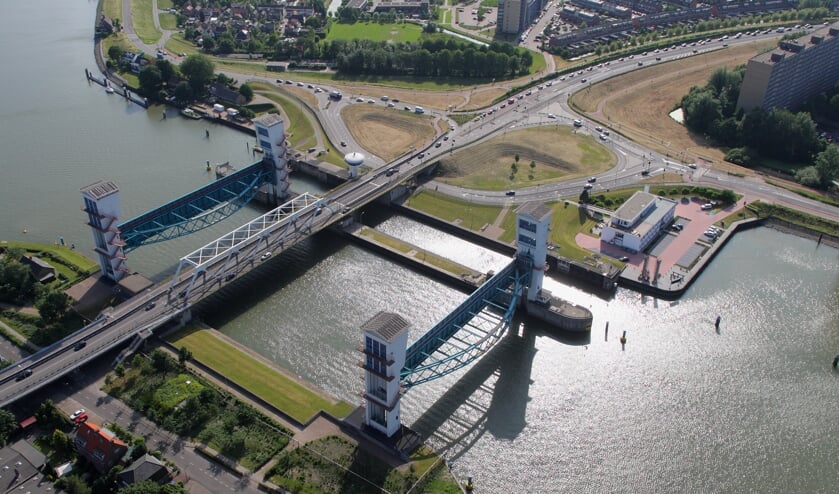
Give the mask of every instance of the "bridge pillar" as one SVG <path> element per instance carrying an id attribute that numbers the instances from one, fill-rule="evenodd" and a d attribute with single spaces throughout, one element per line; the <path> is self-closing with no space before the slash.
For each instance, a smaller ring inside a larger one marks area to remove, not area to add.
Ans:
<path id="1" fill-rule="evenodd" d="M 405 363 L 408 335 L 410 326 L 406 320 L 397 314 L 382 311 L 362 325 L 364 341 L 361 350 L 364 356 L 362 366 L 365 372 L 363 394 L 366 404 L 365 425 L 391 437 L 400 430 L 400 401 L 402 393 L 400 386 L 400 372 Z"/>
<path id="2" fill-rule="evenodd" d="M 87 212 L 88 218 L 87 223 L 90 227 L 93 235 L 94 249 L 98 255 L 101 272 L 108 278 L 116 282 L 123 278 L 128 272 L 125 255 L 123 249 L 125 243 L 120 237 L 118 226 L 121 215 L 119 195 L 119 190 L 115 183 L 108 181 L 99 181 L 80 189 L 84 203 L 83 211 Z"/>
<path id="3" fill-rule="evenodd" d="M 290 195 L 289 188 L 289 175 L 290 169 L 288 165 L 286 139 L 284 128 L 284 121 L 277 114 L 266 114 L 253 119 L 257 140 L 264 153 L 264 160 L 272 165 L 274 173 L 271 189 L 271 199 L 276 205 L 286 201 Z"/>
<path id="4" fill-rule="evenodd" d="M 516 211 L 516 227 L 517 257 L 528 257 L 532 262 L 532 270 L 527 293 L 527 301 L 536 301 L 542 290 L 544 273 L 547 269 L 547 250 L 550 227 L 550 222 L 552 213 L 550 208 L 539 202 L 528 202 L 519 207 Z"/>

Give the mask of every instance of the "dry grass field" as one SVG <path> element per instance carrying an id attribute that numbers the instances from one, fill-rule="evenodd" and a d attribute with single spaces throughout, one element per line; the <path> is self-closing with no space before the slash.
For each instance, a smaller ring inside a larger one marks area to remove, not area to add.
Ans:
<path id="1" fill-rule="evenodd" d="M 724 152 L 710 146 L 699 136 L 692 135 L 686 128 L 668 116 L 692 85 L 705 85 L 712 72 L 721 66 L 730 69 L 747 62 L 754 55 L 775 44 L 774 40 L 745 44 L 671 62 L 660 63 L 593 85 L 574 94 L 573 102 L 576 107 L 595 119 L 634 140 L 663 154 L 679 158 L 684 152 L 684 158 L 691 161 L 698 158 L 713 162 L 715 166 L 724 169 L 728 167 L 740 173 L 751 173 L 747 170 L 722 162 Z"/>
<path id="2" fill-rule="evenodd" d="M 470 91 L 468 99 L 465 102 L 458 110 L 462 110 L 466 111 L 475 110 L 491 106 L 494 101 L 506 93 L 507 88 L 501 87 L 486 87 Z"/>
<path id="3" fill-rule="evenodd" d="M 419 148 L 430 141 L 434 137 L 435 133 L 432 119 L 426 115 L 420 115 L 395 109 L 387 109 L 377 105 L 353 104 L 344 107 L 341 111 L 341 115 L 356 142 L 365 149 L 388 162 L 409 151 L 411 146 Z"/>
<path id="4" fill-rule="evenodd" d="M 603 172 L 613 166 L 616 161 L 614 154 L 590 136 L 575 134 L 570 126 L 532 128 L 514 131 L 459 151 L 453 155 L 441 159 L 442 176 L 437 178 L 445 182 L 471 188 L 487 190 L 499 190 L 526 187 Z M 511 180 L 511 167 L 518 153 L 519 159 L 517 172 Z M 530 161 L 535 162 L 535 167 L 531 170 Z"/>

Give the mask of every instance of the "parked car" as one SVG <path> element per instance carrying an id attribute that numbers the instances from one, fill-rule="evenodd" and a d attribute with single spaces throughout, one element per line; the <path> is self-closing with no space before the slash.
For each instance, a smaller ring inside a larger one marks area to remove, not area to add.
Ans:
<path id="1" fill-rule="evenodd" d="M 701 210 L 711 210 L 713 207 L 713 205 L 709 203 L 706 203 L 701 206 Z"/>
<path id="2" fill-rule="evenodd" d="M 84 413 L 83 413 L 77 417 L 73 420 L 75 424 L 80 424 L 87 421 L 89 417 L 88 418 L 88 414 Z"/>
<path id="3" fill-rule="evenodd" d="M 82 408 L 77 410 L 70 415 L 70 419 L 73 420 L 80 416 L 86 412 L 86 410 Z"/>

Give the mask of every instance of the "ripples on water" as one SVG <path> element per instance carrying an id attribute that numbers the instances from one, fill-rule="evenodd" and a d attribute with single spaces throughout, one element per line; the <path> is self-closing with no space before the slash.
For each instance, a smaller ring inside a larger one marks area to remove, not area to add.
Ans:
<path id="1" fill-rule="evenodd" d="M 411 390 L 403 400 L 403 418 L 452 461 L 456 475 L 474 475 L 482 492 L 820 492 L 828 492 L 839 479 L 835 464 L 836 441 L 839 437 L 839 382 L 828 364 L 839 348 L 839 327 L 835 307 L 839 269 L 836 251 L 764 228 L 737 235 L 680 302 L 670 303 L 621 289 L 609 300 L 548 280 L 545 286 L 561 296 L 591 307 L 596 317 L 589 340 L 559 334 L 535 321 L 518 321 L 509 337 L 471 367 Z M 219 324 L 223 331 L 334 394 L 357 405 L 361 379 L 356 364 L 360 325 L 380 309 L 398 312 L 414 325 L 411 342 L 464 299 L 465 295 L 332 237 L 318 237 L 287 258 L 274 259 L 255 283 L 265 294 Z M 509 260 L 400 217 L 378 225 L 386 232 L 478 269 L 496 269 Z M 756 263 L 754 252 L 766 245 L 783 245 Z M 616 340 L 625 329 L 629 340 L 624 351 Z M 712 326 L 718 313 L 723 318 L 719 334 Z M 608 342 L 602 328 L 610 321 Z"/>

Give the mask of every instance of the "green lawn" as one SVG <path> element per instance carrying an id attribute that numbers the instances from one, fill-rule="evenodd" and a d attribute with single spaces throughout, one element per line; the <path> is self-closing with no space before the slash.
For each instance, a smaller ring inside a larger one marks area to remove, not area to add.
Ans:
<path id="1" fill-rule="evenodd" d="M 200 50 L 190 41 L 185 40 L 182 33 L 176 33 L 171 36 L 165 45 L 165 48 L 171 53 L 176 53 L 178 54 L 183 53 L 190 55 L 200 53 Z M 212 62 L 216 63 L 215 58 Z"/>
<path id="2" fill-rule="evenodd" d="M 116 18 L 122 20 L 124 17 L 122 13 L 122 2 L 119 0 L 102 0 L 102 12 L 107 18 L 112 19 Z"/>
<path id="3" fill-rule="evenodd" d="M 14 241 L 5 241 L 0 241 L 0 248 L 11 247 L 17 247 L 36 254 L 47 253 L 51 256 L 59 258 L 66 264 L 75 266 L 81 271 L 92 273 L 98 271 L 98 263 L 86 257 L 78 251 L 66 246 Z"/>
<path id="4" fill-rule="evenodd" d="M 457 199 L 430 191 L 423 191 L 409 198 L 406 205 L 446 221 L 453 222 L 460 219 L 460 226 L 473 230 L 479 230 L 484 224 L 492 224 L 496 219 L 503 209 L 499 206 L 474 204 L 465 199 Z"/>
<path id="5" fill-rule="evenodd" d="M 173 4 L 172 0 L 158 0 L 157 5 L 159 10 L 168 10 L 173 8 Z"/>
<path id="6" fill-rule="evenodd" d="M 357 22 L 352 24 L 338 23 L 337 22 L 332 24 L 330 31 L 327 36 L 326 40 L 343 39 L 367 39 L 373 41 L 414 42 L 418 41 L 422 33 L 422 27 L 414 23 L 382 24 L 371 22 Z"/>
<path id="7" fill-rule="evenodd" d="M 146 44 L 153 44 L 161 39 L 162 33 L 155 28 L 152 9 L 152 0 L 131 0 L 131 16 L 134 29 L 139 38 Z"/>
<path id="8" fill-rule="evenodd" d="M 169 339 L 170 343 L 179 348 L 183 346 L 190 350 L 195 359 L 253 393 L 301 423 L 307 423 L 320 409 L 338 418 L 346 417 L 352 410 L 352 405 L 342 401 L 334 403 L 258 360 L 216 337 L 210 331 L 194 329 L 178 333 Z"/>
<path id="9" fill-rule="evenodd" d="M 176 15 L 169 13 L 160 13 L 159 16 L 159 21 L 162 29 L 169 30 L 173 30 L 177 29 L 177 19 Z"/>

